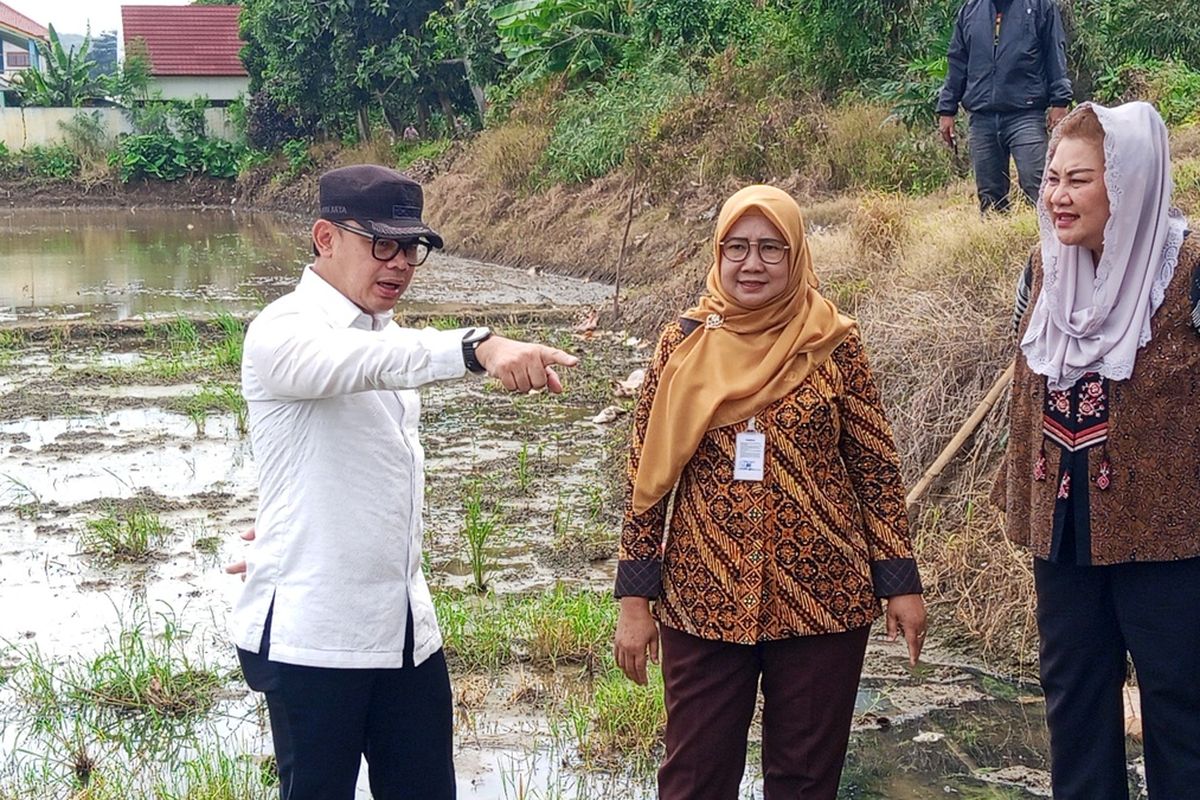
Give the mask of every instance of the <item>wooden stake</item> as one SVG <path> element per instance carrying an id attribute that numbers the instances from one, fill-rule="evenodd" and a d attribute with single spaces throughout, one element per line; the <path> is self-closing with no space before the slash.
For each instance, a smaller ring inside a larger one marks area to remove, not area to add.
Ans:
<path id="1" fill-rule="evenodd" d="M 1010 384 L 1013 378 L 1015 366 L 1013 361 L 995 381 L 988 393 L 922 477 L 909 492 L 906 499 L 906 506 L 911 507 L 923 497 L 945 468 L 953 459 L 996 403 L 1003 392 Z"/>
<path id="2" fill-rule="evenodd" d="M 626 222 L 615 273 L 615 288 L 613 302 L 614 318 L 620 319 L 620 298 L 621 276 L 625 260 L 628 239 L 631 227 L 637 183 L 636 174 L 632 180 L 629 197 Z"/>

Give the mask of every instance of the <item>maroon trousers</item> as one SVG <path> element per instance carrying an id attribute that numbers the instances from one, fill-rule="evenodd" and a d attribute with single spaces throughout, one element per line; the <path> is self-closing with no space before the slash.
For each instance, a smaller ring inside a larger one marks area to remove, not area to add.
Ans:
<path id="1" fill-rule="evenodd" d="M 755 708 L 760 677 L 764 700 L 762 758 L 765 800 L 835 800 L 846 751 L 857 690 L 869 634 L 869 627 L 841 633 L 800 637 L 749 645 L 706 640 L 661 625 L 662 662 L 667 713 L 666 756 L 658 775 L 660 800 L 736 800 L 745 765 L 748 732 Z"/>

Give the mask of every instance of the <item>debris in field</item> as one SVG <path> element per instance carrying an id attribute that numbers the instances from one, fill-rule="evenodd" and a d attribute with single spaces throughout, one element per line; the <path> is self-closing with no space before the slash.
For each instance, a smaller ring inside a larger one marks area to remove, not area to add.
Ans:
<path id="1" fill-rule="evenodd" d="M 620 416 L 627 412 L 625 409 L 615 406 L 608 406 L 590 420 L 595 424 L 608 424 L 614 421 Z"/>
<path id="2" fill-rule="evenodd" d="M 912 741 L 919 744 L 935 743 L 940 741 L 944 738 L 945 734 L 939 732 L 923 731 L 913 738 Z"/>
<path id="3" fill-rule="evenodd" d="M 624 380 L 615 381 L 614 396 L 620 398 L 637 396 L 644 382 L 645 376 L 645 369 L 636 369 Z"/>
<path id="4" fill-rule="evenodd" d="M 572 332 L 582 334 L 589 333 L 597 328 L 599 314 L 598 310 L 594 308 L 590 308 L 581 320 L 572 327 Z"/>

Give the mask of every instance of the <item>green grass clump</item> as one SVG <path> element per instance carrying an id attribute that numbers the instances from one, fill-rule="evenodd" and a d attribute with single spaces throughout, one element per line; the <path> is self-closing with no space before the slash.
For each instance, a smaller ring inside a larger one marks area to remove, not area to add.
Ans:
<path id="1" fill-rule="evenodd" d="M 59 663 L 46 659 L 35 646 L 19 654 L 20 663 L 9 679 L 17 700 L 16 713 L 36 730 L 51 731 L 63 720 L 99 725 L 114 712 L 122 719 L 141 717 L 159 721 L 169 718 L 198 718 L 212 710 L 225 676 L 202 659 L 191 655 L 184 648 L 192 633 L 177 626 L 170 615 L 161 615 L 163 629 L 155 632 L 148 618 L 118 631 L 100 652 L 91 657 L 73 656 Z"/>
<path id="2" fill-rule="evenodd" d="M 550 136 L 541 161 L 544 179 L 550 182 L 576 183 L 607 174 L 625 160 L 626 150 L 638 140 L 656 117 L 689 91 L 689 79 L 656 59 L 644 66 L 607 83 L 590 85 L 569 93 L 560 105 L 558 120 Z"/>
<path id="3" fill-rule="evenodd" d="M 529 595 L 482 595 L 458 592 L 438 593 L 433 597 L 448 657 L 464 670 L 495 670 L 510 664 L 531 662 L 546 665 L 566 663 L 597 664 L 610 649 L 616 623 L 617 607 L 607 592 L 559 588 Z"/>
<path id="4" fill-rule="evenodd" d="M 188 416 L 196 426 L 197 435 L 203 434 L 208 415 L 213 412 L 233 413 L 235 420 L 236 429 L 239 435 L 245 435 L 248 431 L 248 405 L 239 388 L 229 384 L 205 386 L 196 394 L 183 398 L 173 404 L 176 409 Z"/>
<path id="5" fill-rule="evenodd" d="M 80 542 L 82 551 L 106 560 L 124 562 L 140 562 L 149 558 L 170 532 L 170 528 L 163 524 L 157 514 L 145 508 L 134 508 L 126 511 L 111 509 L 100 518 L 87 521 Z"/>
<path id="6" fill-rule="evenodd" d="M 585 764 L 608 766 L 620 764 L 637 772 L 652 768 L 660 762 L 662 737 L 666 721 L 666 715 L 661 670 L 651 664 L 648 670 L 648 686 L 640 686 L 629 679 L 613 665 L 597 680 L 590 698 L 568 702 L 565 719 L 568 733 Z"/>

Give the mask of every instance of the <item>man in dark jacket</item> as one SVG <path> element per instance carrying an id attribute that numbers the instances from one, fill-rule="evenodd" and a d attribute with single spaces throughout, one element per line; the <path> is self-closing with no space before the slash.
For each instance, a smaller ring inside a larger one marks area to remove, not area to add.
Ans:
<path id="1" fill-rule="evenodd" d="M 1073 95 L 1066 69 L 1066 37 L 1056 0 L 967 0 L 958 15 L 948 52 L 948 73 L 937 103 L 941 135 L 948 145 L 955 146 L 955 116 L 960 103 L 969 113 L 970 146 L 981 210 L 1007 210 L 1009 203 L 1009 158 L 1015 160 L 1021 189 L 1030 202 L 1035 202 L 1041 180 L 1049 131 L 1063 118 Z"/>

